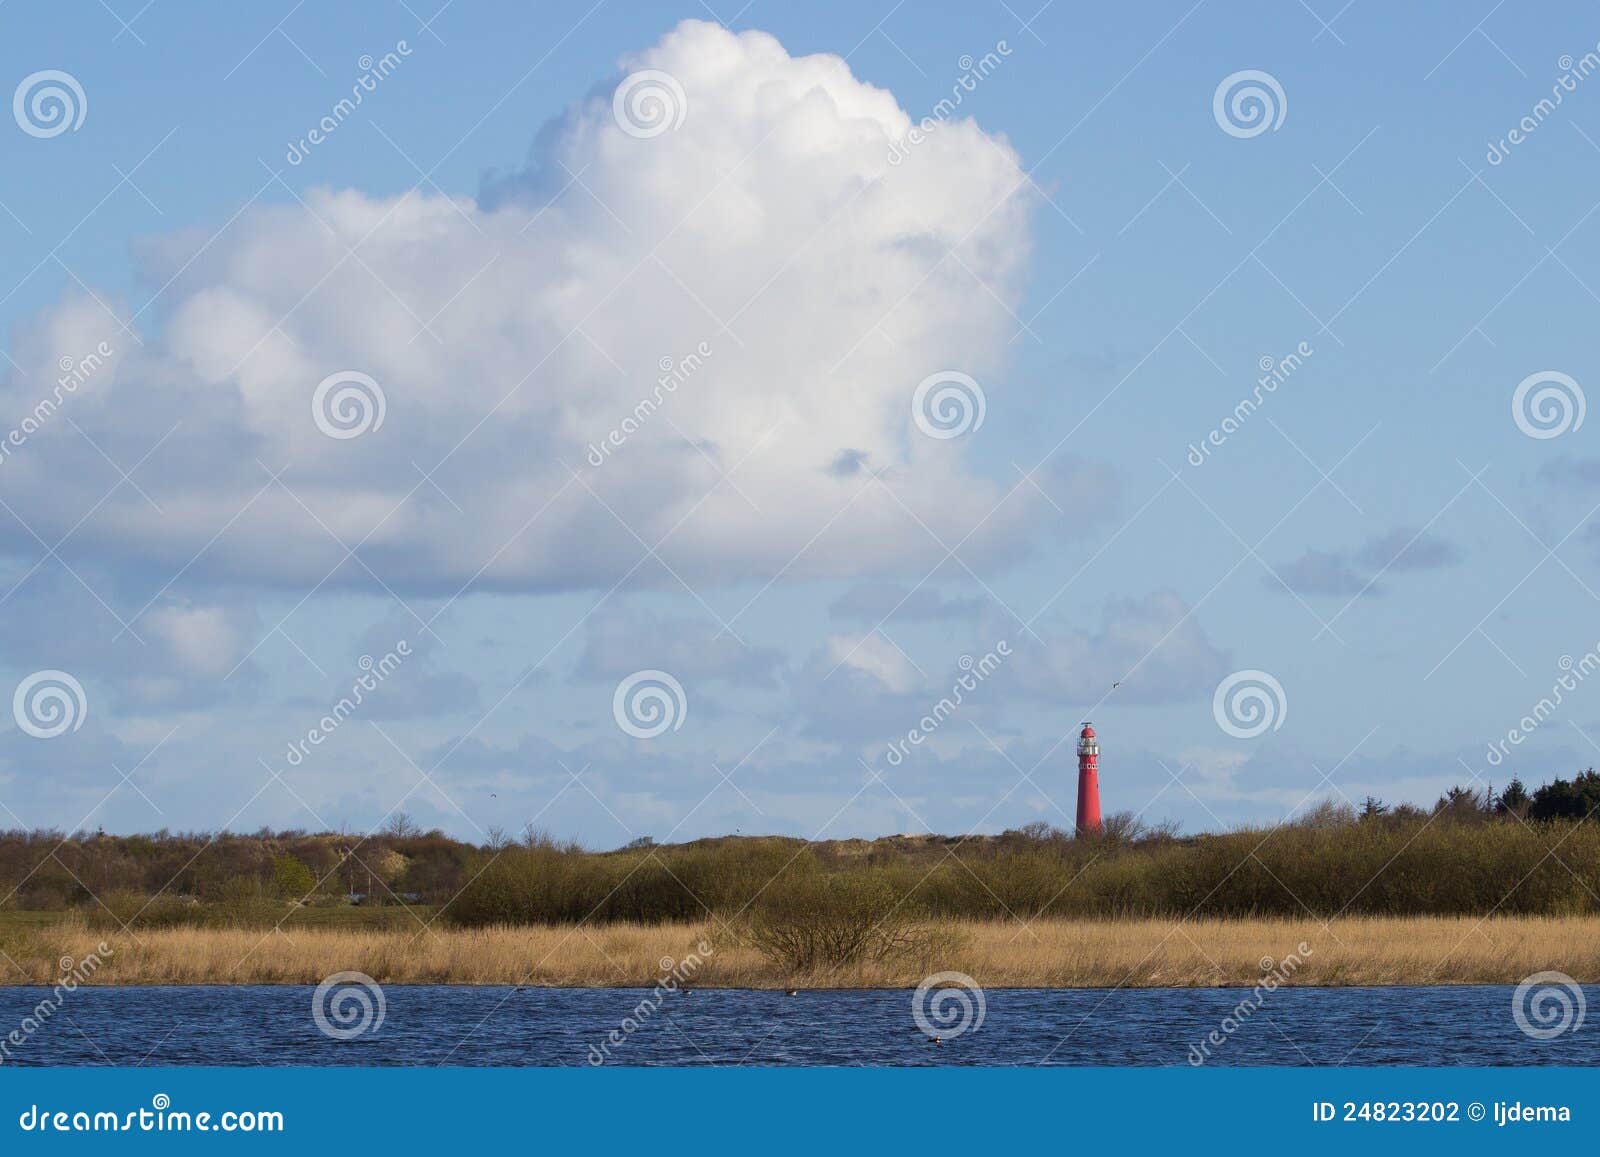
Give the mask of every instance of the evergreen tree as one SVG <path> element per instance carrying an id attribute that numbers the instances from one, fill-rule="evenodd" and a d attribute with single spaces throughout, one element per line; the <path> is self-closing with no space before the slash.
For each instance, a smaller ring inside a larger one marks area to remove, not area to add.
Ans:
<path id="1" fill-rule="evenodd" d="M 1514 777 L 1500 794 L 1495 802 L 1494 809 L 1497 815 L 1526 818 L 1530 802 L 1530 797 L 1520 778 Z"/>
<path id="2" fill-rule="evenodd" d="M 1592 816 L 1600 806 L 1600 773 L 1591 767 L 1577 774 L 1572 781 L 1557 779 L 1535 790 L 1528 811 L 1529 817 L 1537 820 L 1554 819 L 1583 819 Z"/>

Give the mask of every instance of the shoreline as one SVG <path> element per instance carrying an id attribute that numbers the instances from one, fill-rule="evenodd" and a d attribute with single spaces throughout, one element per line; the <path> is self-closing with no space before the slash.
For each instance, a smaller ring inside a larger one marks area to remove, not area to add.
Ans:
<path id="1" fill-rule="evenodd" d="M 672 974 L 681 987 L 759 990 L 910 989 L 937 972 L 959 972 L 992 989 L 1251 988 L 1261 985 L 1318 988 L 1507 985 L 1544 970 L 1562 971 L 1584 985 L 1600 983 L 1600 916 L 1554 917 L 1342 917 L 1325 926 L 1316 920 L 1071 920 L 934 922 L 931 942 L 911 955 L 807 972 L 785 971 L 718 923 L 537 927 L 372 929 L 326 928 L 140 929 L 134 934 L 94 928 L 73 919 L 0 932 L 0 987 L 55 986 L 68 963 L 101 957 L 83 986 L 313 986 L 339 971 L 361 972 L 381 984 L 486 987 L 652 989 Z"/>
<path id="2" fill-rule="evenodd" d="M 567 992 L 608 991 L 649 993 L 655 990 L 656 984 L 515 984 L 511 982 L 412 981 L 381 980 L 384 988 L 506 989 L 530 992 Z M 991 984 L 981 986 L 985 992 L 1016 992 L 1219 991 L 1249 991 L 1255 986 L 1221 982 L 1208 985 L 1047 985 Z M 172 988 L 193 989 L 274 988 L 316 988 L 317 981 L 240 982 L 212 981 L 175 982 L 156 981 L 152 982 L 94 982 L 83 984 L 79 988 L 113 990 Z M 1516 988 L 1518 980 L 1499 982 L 1412 982 L 1332 984 L 1282 984 L 1277 987 L 1313 992 L 1333 992 L 1403 988 L 1456 989 L 1483 988 Z M 871 985 L 837 985 L 798 988 L 796 999 L 809 995 L 858 992 L 912 992 L 919 986 L 915 983 Z M 689 986 L 692 992 L 785 993 L 784 985 L 749 985 L 708 983 Z M 0 991 L 36 990 L 40 992 L 52 992 L 53 984 L 19 981 L 0 983 Z M 1580 981 L 1581 987 L 1600 987 L 1600 981 Z"/>

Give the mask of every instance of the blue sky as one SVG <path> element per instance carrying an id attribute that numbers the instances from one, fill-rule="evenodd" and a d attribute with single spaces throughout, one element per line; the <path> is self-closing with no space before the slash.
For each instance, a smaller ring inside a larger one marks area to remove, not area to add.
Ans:
<path id="1" fill-rule="evenodd" d="M 1450 783 L 1548 778 L 1594 762 L 1600 703 L 1582 658 L 1598 647 L 1600 460 L 1577 408 L 1592 377 L 1600 160 L 1600 26 L 1582 6 L 1505 7 L 1163 4 L 1088 14 L 1060 5 L 554 5 L 374 3 L 240 15 L 179 3 L 55 6 L 14 0 L 0 9 L 0 73 L 20 99 L 0 136 L 0 426 L 17 434 L 0 466 L 0 655 L 6 687 L 62 671 L 71 724 L 49 739 L 26 694 L 0 729 L 0 823 L 67 828 L 372 827 L 397 809 L 469 839 L 530 823 L 595 846 L 743 831 L 826 837 L 1070 822 L 1077 723 L 1096 720 L 1105 806 L 1199 830 L 1275 820 L 1323 797 L 1430 801 Z M 665 672 L 667 730 L 644 738 L 618 725 L 616 693 L 636 672 Z M 933 437 L 912 416 L 925 380 L 983 400 Z M 1235 672 L 1267 693 L 1262 733 L 1215 695 Z M 344 388 L 384 405 L 342 429 L 312 408 Z M 65 72 L 75 128 L 28 103 Z M 322 719 L 388 654 L 383 680 L 325 727 Z M 1227 103 L 1240 84 L 1266 94 L 1271 126 Z M 639 74 L 666 106 L 621 103 Z"/>

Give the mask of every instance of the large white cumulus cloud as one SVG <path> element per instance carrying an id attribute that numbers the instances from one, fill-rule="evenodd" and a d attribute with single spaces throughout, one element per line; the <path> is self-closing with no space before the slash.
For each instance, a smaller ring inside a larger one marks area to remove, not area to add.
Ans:
<path id="1" fill-rule="evenodd" d="M 667 72 L 688 103 L 679 127 L 644 140 L 618 127 L 608 82 L 542 133 L 525 170 L 488 180 L 482 198 L 306 190 L 302 202 L 249 209 L 219 232 L 195 227 L 139 247 L 142 280 L 161 295 L 148 309 L 114 304 L 144 343 L 119 330 L 94 301 L 68 300 L 16 336 L 18 363 L 2 390 L 9 412 L 29 411 L 65 357 L 80 358 L 105 340 L 116 350 L 2 466 L 8 503 L 50 543 L 72 530 L 65 552 L 150 563 L 153 573 L 308 585 L 340 566 L 333 583 L 383 581 L 399 589 L 449 591 L 469 581 L 503 590 L 613 585 L 660 542 L 637 581 L 663 581 L 666 567 L 689 582 L 867 573 L 944 555 L 932 537 L 997 548 L 1015 539 L 1028 516 L 1024 497 L 972 470 L 971 439 L 928 439 L 910 421 L 911 394 L 927 374 L 957 369 L 985 383 L 990 409 L 1004 404 L 1003 358 L 1028 245 L 1025 182 L 1013 149 L 968 121 L 945 124 L 893 166 L 887 158 L 912 123 L 890 94 L 857 80 L 837 56 L 790 57 L 773 37 L 689 21 L 622 67 Z M 383 425 L 355 439 L 328 438 L 311 418 L 313 389 L 344 369 L 371 375 L 387 398 Z M 700 350 L 698 363 L 618 447 L 590 453 L 655 393 L 662 366 Z M 122 487 L 106 456 L 127 469 L 157 447 Z M 33 539 L 12 525 L 0 533 L 34 551 Z"/>

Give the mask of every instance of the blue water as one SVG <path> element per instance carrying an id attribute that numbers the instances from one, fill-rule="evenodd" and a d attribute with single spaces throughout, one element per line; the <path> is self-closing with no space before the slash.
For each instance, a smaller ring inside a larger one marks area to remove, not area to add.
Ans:
<path id="1" fill-rule="evenodd" d="M 385 987 L 383 1023 L 351 1040 L 331 1040 L 313 1023 L 311 987 L 91 987 L 67 994 L 61 1007 L 4 1060 L 17 1065 L 585 1065 L 598 1055 L 609 1063 L 631 1065 L 1187 1065 L 1194 1046 L 1215 1030 L 1249 992 L 1241 989 L 990 990 L 982 1025 L 935 1045 L 913 1022 L 911 991 L 814 991 L 789 997 L 780 992 L 710 989 L 671 995 L 631 1033 L 621 1029 L 649 992 L 623 989 L 528 989 L 393 985 Z M 1261 1008 L 1210 1049 L 1209 1065 L 1600 1065 L 1600 1023 L 1592 1021 L 1547 1042 L 1528 1038 L 1512 1019 L 1510 986 L 1445 988 L 1289 988 L 1267 995 Z M 34 1010 L 48 989 L 0 987 L 0 1040 Z M 1585 990 L 1589 1008 L 1600 1019 L 1600 986 Z M 599 1054 L 614 1030 L 623 1040 Z"/>

